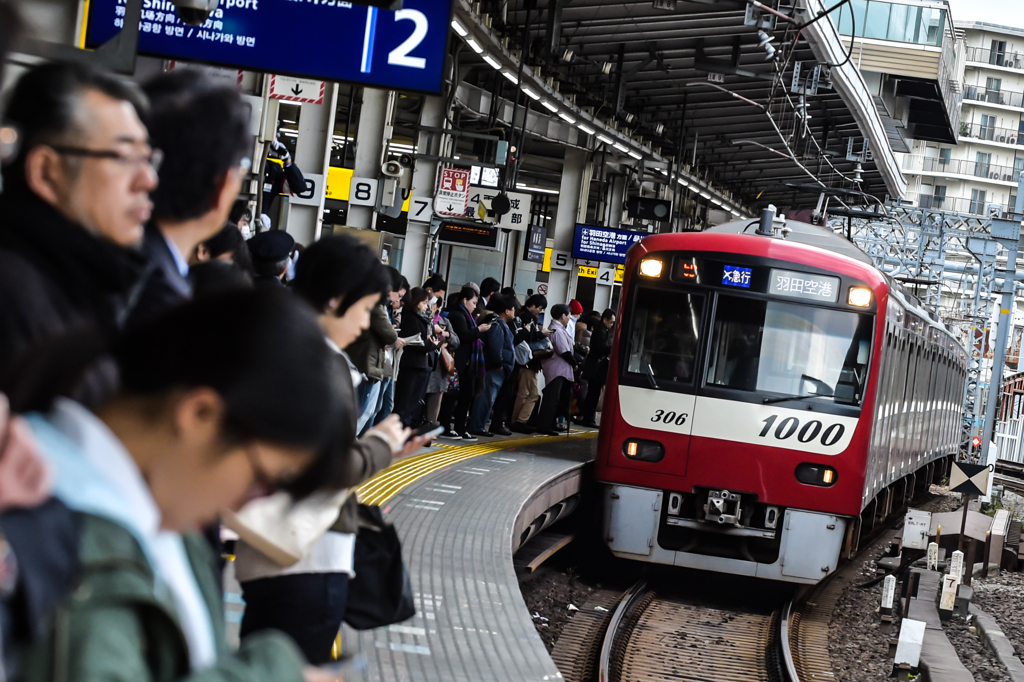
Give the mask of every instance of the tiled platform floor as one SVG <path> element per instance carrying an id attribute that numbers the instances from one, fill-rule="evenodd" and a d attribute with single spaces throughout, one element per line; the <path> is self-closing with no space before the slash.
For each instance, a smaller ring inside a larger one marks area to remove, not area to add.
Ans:
<path id="1" fill-rule="evenodd" d="M 591 460 L 595 440 L 553 443 L 483 455 L 436 472 L 410 485 L 388 503 L 385 511 L 403 539 L 403 551 L 417 601 L 417 615 L 402 625 L 356 635 L 346 628 L 343 632 L 344 649 L 358 648 L 369 661 L 368 680 L 422 682 L 445 681 L 537 681 L 562 679 L 536 632 L 520 592 L 512 563 L 511 534 L 518 512 L 536 489 Z M 353 648 L 351 638 L 355 636 L 358 646 Z"/>

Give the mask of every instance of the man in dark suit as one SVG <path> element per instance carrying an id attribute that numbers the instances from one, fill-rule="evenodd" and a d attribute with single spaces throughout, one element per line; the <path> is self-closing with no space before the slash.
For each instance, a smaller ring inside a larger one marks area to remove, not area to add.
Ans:
<path id="1" fill-rule="evenodd" d="M 508 325 L 515 318 L 515 303 L 513 299 L 500 294 L 493 294 L 490 309 L 495 315 L 491 327 L 484 339 L 485 373 L 483 389 L 474 402 L 469 427 L 469 435 L 490 437 L 495 434 L 485 428 L 495 400 L 505 380 L 510 377 L 515 365 L 513 334 Z M 508 435 L 507 431 L 499 424 L 501 435 Z"/>
<path id="2" fill-rule="evenodd" d="M 160 170 L 160 185 L 153 193 L 153 218 L 146 226 L 142 249 L 149 258 L 152 271 L 130 320 L 134 324 L 191 298 L 191 285 L 188 279 L 189 261 L 197 246 L 223 228 L 240 189 L 243 176 L 252 163 L 245 155 L 250 142 L 248 110 L 236 90 L 213 82 L 199 70 L 177 69 L 152 79 L 145 87 L 152 108 L 146 119 L 152 143 L 164 151 L 164 160 Z"/>

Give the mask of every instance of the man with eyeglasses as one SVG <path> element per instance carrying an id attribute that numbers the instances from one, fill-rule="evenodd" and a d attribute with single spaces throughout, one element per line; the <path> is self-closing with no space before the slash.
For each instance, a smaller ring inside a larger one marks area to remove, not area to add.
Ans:
<path id="1" fill-rule="evenodd" d="M 129 325 L 145 320 L 191 298 L 192 288 L 189 279 L 189 261 L 199 244 L 218 233 L 225 225 L 251 161 L 245 155 L 253 143 L 249 131 L 249 109 L 236 90 L 216 83 L 199 70 L 179 68 L 151 79 L 144 87 L 150 103 L 149 113 L 145 118 L 152 146 L 165 151 L 159 173 L 160 183 L 151 196 L 154 204 L 152 220 L 146 224 L 142 250 L 149 257 L 153 271 L 147 280 L 138 303 L 134 306 Z"/>
<path id="2" fill-rule="evenodd" d="M 146 266 L 145 257 L 137 250 L 152 209 L 150 194 L 158 184 L 156 171 L 161 155 L 150 146 L 147 130 L 138 115 L 146 109 L 146 98 L 132 85 L 84 64 L 54 64 L 40 65 L 21 76 L 12 93 L 4 119 L 20 132 L 20 150 L 3 168 L 4 188 L 0 201 L 0 381 L 20 364 L 17 358 L 45 340 L 94 329 L 111 335 L 124 326 Z M 113 384 L 110 366 L 93 368 L 73 396 L 88 403 L 96 403 Z"/>

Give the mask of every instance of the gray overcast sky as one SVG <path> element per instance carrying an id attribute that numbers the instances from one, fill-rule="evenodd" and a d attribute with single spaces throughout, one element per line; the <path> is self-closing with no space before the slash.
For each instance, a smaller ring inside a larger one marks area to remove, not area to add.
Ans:
<path id="1" fill-rule="evenodd" d="M 1018 0 L 949 0 L 953 15 L 954 21 L 980 21 L 1013 27 L 1024 28 L 1024 13 Z"/>

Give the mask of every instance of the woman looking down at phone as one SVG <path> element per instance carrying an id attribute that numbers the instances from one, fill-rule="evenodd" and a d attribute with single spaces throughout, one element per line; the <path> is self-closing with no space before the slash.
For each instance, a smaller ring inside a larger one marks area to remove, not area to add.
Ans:
<path id="1" fill-rule="evenodd" d="M 339 453 L 352 436 L 337 427 L 336 413 L 351 408 L 338 388 L 338 372 L 312 312 L 284 291 L 260 290 L 210 296 L 181 306 L 132 330 L 118 342 L 113 354 L 122 382 L 116 394 L 92 412 L 75 402 L 46 395 L 43 387 L 31 403 L 51 410 L 28 417 L 40 451 L 54 472 L 53 495 L 75 513 L 80 532 L 77 548 L 80 567 L 76 588 L 60 606 L 50 628 L 28 652 L 21 678 L 30 681 L 122 682 L 249 681 L 296 682 L 331 679 L 324 671 L 306 667 L 300 652 L 287 638 L 271 632 L 246 640 L 235 654 L 230 652 L 225 637 L 221 595 L 210 548 L 196 530 L 214 520 L 222 508 L 237 509 L 255 496 L 277 488 L 299 499 L 339 483 Z M 69 381 L 92 363 L 104 344 L 77 334 L 64 346 L 41 347 L 36 382 L 47 371 Z"/>
<path id="2" fill-rule="evenodd" d="M 291 636 L 314 665 L 331 661 L 331 647 L 344 617 L 357 528 L 355 496 L 344 490 L 339 493 L 319 495 L 297 505 L 283 495 L 254 502 L 239 513 L 241 539 L 236 550 L 235 568 L 246 604 L 240 631 L 243 637 L 260 630 L 277 629 Z M 341 376 L 342 391 L 353 406 L 361 376 L 342 349 L 354 342 L 369 325 L 371 311 L 390 290 L 390 275 L 371 249 L 351 237 L 327 236 L 309 247 L 298 262 L 292 291 L 313 306 Z M 393 414 L 356 441 L 345 455 L 345 487 L 355 487 L 389 464 L 393 457 L 415 451 L 425 442 L 424 438 L 408 438 L 412 434 Z M 354 433 L 358 416 L 357 410 L 339 411 L 334 417 Z M 272 550 L 285 547 L 291 559 Z"/>

